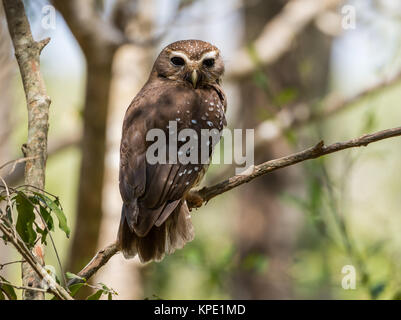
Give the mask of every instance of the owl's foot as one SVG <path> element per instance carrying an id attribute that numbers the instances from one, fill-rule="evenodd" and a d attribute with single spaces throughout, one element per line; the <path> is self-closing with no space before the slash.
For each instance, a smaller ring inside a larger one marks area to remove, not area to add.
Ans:
<path id="1" fill-rule="evenodd" d="M 198 208 L 202 206 L 204 202 L 204 199 L 198 194 L 196 190 L 192 190 L 194 191 L 190 191 L 186 196 L 186 198 L 187 204 L 190 210 L 193 208 Z"/>

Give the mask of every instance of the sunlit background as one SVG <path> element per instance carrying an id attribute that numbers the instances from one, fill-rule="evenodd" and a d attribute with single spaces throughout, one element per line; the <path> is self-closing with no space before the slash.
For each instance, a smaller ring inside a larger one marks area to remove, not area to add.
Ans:
<path id="1" fill-rule="evenodd" d="M 401 139 L 394 138 L 373 144 L 366 148 L 347 150 L 294 166 L 251 182 L 212 200 L 205 206 L 192 212 L 196 235 L 195 240 L 161 262 L 142 265 L 137 260 L 127 261 L 118 255 L 93 279 L 93 283 L 103 282 L 119 293 L 114 299 L 271 299 L 392 299 L 401 297 Z M 254 73 L 238 81 L 228 79 L 223 83 L 228 96 L 228 123 L 230 128 L 252 128 L 271 119 L 282 109 L 304 104 L 311 108 L 324 108 L 328 96 L 348 99 L 395 76 L 401 66 L 401 2 L 397 0 L 355 0 L 344 2 L 356 9 L 356 28 L 341 29 L 342 9 L 323 12 L 295 37 L 288 51 L 273 65 L 256 68 Z M 124 113 L 132 99 L 146 81 L 155 57 L 162 48 L 175 40 L 195 38 L 213 43 L 222 51 L 227 67 L 243 63 L 235 60 L 235 53 L 258 37 L 267 23 L 280 12 L 287 1 L 273 0 L 210 0 L 179 1 L 175 0 L 129 0 L 130 23 L 128 32 L 139 42 L 119 47 L 113 57 L 109 100 L 103 192 L 97 201 L 102 204 L 103 217 L 99 211 L 100 230 L 96 237 L 81 238 L 81 247 L 94 242 L 98 250 L 114 240 L 118 229 L 121 201 L 118 189 L 119 142 Z M 89 228 L 77 216 L 81 153 L 78 142 L 82 134 L 88 59 L 82 51 L 61 14 L 57 12 L 55 28 L 43 29 L 43 8 L 49 2 L 37 0 L 25 2 L 35 40 L 50 36 L 51 41 L 41 54 L 41 68 L 51 100 L 49 143 L 50 149 L 46 173 L 46 190 L 59 196 L 72 231 Z M 255 161 L 259 163 L 309 147 L 321 139 L 328 143 L 351 139 L 363 134 L 401 125 L 401 86 L 394 80 L 391 84 L 357 99 L 341 111 L 311 123 L 289 130 L 279 138 L 267 142 L 255 149 Z M 11 44 L 2 22 L 0 73 L 1 100 L 0 134 L 0 164 L 22 156 L 20 148 L 26 139 L 27 121 L 25 98 L 17 66 L 11 55 Z M 68 261 L 74 258 L 73 241 L 57 231 L 54 236 L 65 270 L 76 273 L 85 265 L 84 261 Z M 210 185 L 234 174 L 234 168 L 227 165 L 215 165 L 210 168 L 204 184 Z M 356 269 L 356 290 L 342 289 L 343 269 L 348 264 Z M 105 21 L 111 19 L 115 0 L 93 1 Z M 20 268 L 13 266 L 3 268 L 0 273 L 15 283 L 20 283 Z M 17 253 L 9 247 L 0 245 L 0 263 L 18 259 Z M 58 270 L 53 249 L 48 245 L 45 262 Z M 151 44 L 143 45 L 147 38 L 156 38 Z M 96 253 L 86 251 L 87 261 Z M 12 184 L 22 184 L 21 180 L 12 180 Z M 0 173 L 6 177 L 8 168 Z"/>

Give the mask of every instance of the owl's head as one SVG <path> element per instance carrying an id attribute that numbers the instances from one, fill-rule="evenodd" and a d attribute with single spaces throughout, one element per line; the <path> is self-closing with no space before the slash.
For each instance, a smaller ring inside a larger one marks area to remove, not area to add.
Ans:
<path id="1" fill-rule="evenodd" d="M 155 62 L 154 69 L 158 76 L 170 79 L 176 81 L 184 81 L 190 83 L 195 89 L 204 86 L 219 83 L 224 71 L 224 64 L 218 48 L 207 42 L 199 40 L 181 40 L 173 43 L 164 48 Z"/>

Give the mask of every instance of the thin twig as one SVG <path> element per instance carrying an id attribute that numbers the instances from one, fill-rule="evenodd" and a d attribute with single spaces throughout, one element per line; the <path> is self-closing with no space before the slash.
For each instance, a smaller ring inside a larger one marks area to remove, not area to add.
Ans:
<path id="1" fill-rule="evenodd" d="M 1 270 L 6 266 L 18 263 L 23 263 L 27 261 L 23 260 L 19 260 L 17 261 L 13 261 L 1 264 L 0 265 L 0 270 Z"/>
<path id="2" fill-rule="evenodd" d="M 39 156 L 34 156 L 32 157 L 26 157 L 13 160 L 7 162 L 0 166 L 0 170 L 1 170 L 5 167 L 11 164 L 13 164 L 12 168 L 9 173 L 10 174 L 15 170 L 15 166 L 20 163 L 25 162 L 29 160 L 33 160 L 39 158 Z"/>
<path id="3" fill-rule="evenodd" d="M 8 285 L 14 288 L 24 290 L 29 290 L 34 291 L 43 292 L 45 293 L 49 291 L 45 289 L 36 288 L 25 286 L 19 286 L 6 282 L 0 280 L 0 285 L 3 284 Z"/>

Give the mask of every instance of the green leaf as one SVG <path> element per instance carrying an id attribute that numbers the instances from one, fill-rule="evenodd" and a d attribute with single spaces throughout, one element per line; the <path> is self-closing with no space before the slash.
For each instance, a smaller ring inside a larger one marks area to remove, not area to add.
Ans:
<path id="1" fill-rule="evenodd" d="M 83 281 L 86 282 L 86 279 L 75 274 L 70 272 L 66 272 L 65 274 L 66 274 L 67 279 L 78 279 Z"/>
<path id="2" fill-rule="evenodd" d="M 33 228 L 33 224 L 35 219 L 34 207 L 20 191 L 13 199 L 15 201 L 18 214 L 16 226 L 16 230 L 23 240 L 29 247 L 33 247 L 34 243 L 36 239 L 37 235 Z"/>
<path id="3" fill-rule="evenodd" d="M 5 297 L 0 287 L 0 301 L 3 300 L 5 300 Z"/>
<path id="4" fill-rule="evenodd" d="M 61 206 L 58 200 L 57 199 L 53 201 L 52 199 L 47 196 L 43 194 L 37 193 L 35 193 L 39 198 L 43 200 L 46 204 L 56 216 L 59 222 L 59 228 L 64 231 L 68 239 L 70 234 L 70 230 L 68 226 L 66 217 L 64 213 L 61 208 Z"/>
<path id="5" fill-rule="evenodd" d="M 81 283 L 83 282 L 75 284 L 74 284 L 70 286 L 69 285 L 69 289 L 70 291 L 72 296 L 76 296 L 75 295 L 79 290 L 81 287 L 85 285 L 85 283 Z"/>
<path id="6" fill-rule="evenodd" d="M 54 231 L 54 222 L 49 211 L 44 207 L 42 206 L 40 206 L 40 212 L 42 216 L 45 223 L 46 223 L 47 227 L 50 231 Z"/>
<path id="7" fill-rule="evenodd" d="M 47 227 L 43 227 L 43 229 L 39 227 L 37 227 L 37 232 L 41 234 L 42 235 L 41 240 L 41 242 L 46 244 L 46 238 L 49 232 L 50 231 L 54 231 L 54 223 L 50 213 L 46 208 L 40 205 L 40 208 L 39 208 L 41 216 L 42 216 L 43 220 Z"/>
<path id="8" fill-rule="evenodd" d="M 8 299 L 13 300 L 17 300 L 17 296 L 13 287 L 10 285 L 2 283 L 1 285 L 0 283 L 0 292 L 3 291 L 8 298 Z M 3 282 L 10 283 L 6 279 L 0 276 L 0 278 Z M 0 300 L 2 300 L 1 298 Z"/>
<path id="9" fill-rule="evenodd" d="M 94 294 L 87 297 L 87 300 L 99 300 L 104 291 L 101 289 L 97 291 Z"/>
<path id="10" fill-rule="evenodd" d="M 6 217 L 11 224 L 13 224 L 12 209 L 12 207 L 11 209 L 8 205 L 6 208 Z"/>

